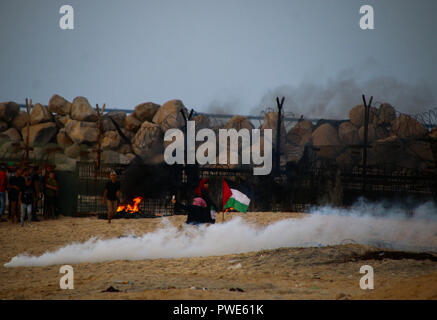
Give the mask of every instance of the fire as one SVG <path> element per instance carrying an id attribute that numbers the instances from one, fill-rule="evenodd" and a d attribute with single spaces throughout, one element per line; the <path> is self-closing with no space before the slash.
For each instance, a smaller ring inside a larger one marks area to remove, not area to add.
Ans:
<path id="1" fill-rule="evenodd" d="M 116 210 L 117 212 L 124 211 L 127 213 L 134 213 L 139 212 L 139 205 L 143 199 L 141 196 L 140 196 L 133 199 L 132 202 L 124 205 L 119 205 Z M 134 204 L 131 204 L 132 203 Z"/>

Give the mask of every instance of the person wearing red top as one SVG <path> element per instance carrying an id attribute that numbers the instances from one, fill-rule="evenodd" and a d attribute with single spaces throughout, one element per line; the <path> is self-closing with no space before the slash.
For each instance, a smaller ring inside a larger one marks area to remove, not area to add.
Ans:
<path id="1" fill-rule="evenodd" d="M 0 221 L 2 222 L 7 221 L 3 218 L 2 218 L 6 205 L 6 190 L 8 182 L 7 176 L 6 173 L 6 169 L 5 165 L 1 164 L 0 167 Z"/>
<path id="2" fill-rule="evenodd" d="M 195 196 L 202 198 L 206 203 L 207 207 L 211 212 L 211 223 L 215 223 L 215 214 L 218 210 L 218 207 L 211 198 L 209 194 L 209 179 L 205 178 L 204 178 L 200 180 L 198 187 L 194 190 Z"/>

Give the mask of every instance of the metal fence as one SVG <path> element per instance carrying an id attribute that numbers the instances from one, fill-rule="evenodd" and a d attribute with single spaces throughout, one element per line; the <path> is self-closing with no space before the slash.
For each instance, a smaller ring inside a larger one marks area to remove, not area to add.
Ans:
<path id="1" fill-rule="evenodd" d="M 437 199 L 437 176 L 415 170 L 398 169 L 379 167 L 367 168 L 365 182 L 363 178 L 363 170 L 358 166 L 348 169 L 343 169 L 328 161 L 312 165 L 305 163 L 293 165 L 282 168 L 282 176 L 253 176 L 252 171 L 240 168 L 221 168 L 215 167 L 181 168 L 182 172 L 176 194 L 180 201 L 186 203 L 191 201 L 195 187 L 201 178 L 209 178 L 210 192 L 214 201 L 220 208 L 222 199 L 222 179 L 226 179 L 229 186 L 240 190 L 251 198 L 250 211 L 307 211 L 310 206 L 328 204 L 337 205 L 350 205 L 362 196 L 373 200 L 390 199 L 397 199 L 401 201 L 407 197 L 422 201 Z M 106 182 L 109 181 L 109 174 L 113 169 L 117 172 L 123 185 L 126 165 L 102 165 L 101 170 L 96 170 L 93 163 L 78 163 L 76 171 L 78 179 L 77 188 L 77 215 L 106 213 L 106 205 L 102 205 L 102 198 Z M 169 188 L 168 192 L 163 191 L 161 197 L 148 198 L 146 194 L 139 208 L 145 213 L 161 216 L 175 214 L 171 200 L 172 192 Z"/>

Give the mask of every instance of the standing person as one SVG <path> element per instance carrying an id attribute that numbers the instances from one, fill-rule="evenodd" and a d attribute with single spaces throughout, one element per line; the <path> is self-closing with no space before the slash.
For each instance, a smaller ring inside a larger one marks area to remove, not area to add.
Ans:
<path id="1" fill-rule="evenodd" d="M 24 221 L 26 214 L 27 213 L 29 225 L 32 226 L 31 222 L 32 218 L 32 206 L 34 202 L 35 194 L 34 189 L 32 185 L 32 181 L 31 177 L 27 177 L 25 180 L 25 185 L 24 190 L 21 191 L 19 195 L 19 202 L 21 206 L 21 224 L 22 228 L 24 225 Z"/>
<path id="2" fill-rule="evenodd" d="M 37 217 L 38 206 L 38 202 L 40 197 L 41 189 L 41 171 L 39 167 L 40 166 L 34 166 L 31 172 L 32 184 L 34 191 L 35 196 L 34 197 L 34 201 L 32 207 L 32 221 L 36 221 L 35 222 L 39 221 Z"/>
<path id="3" fill-rule="evenodd" d="M 15 166 L 14 162 L 10 161 L 9 163 L 8 161 L 7 172 L 7 177 L 8 185 L 10 180 L 15 174 Z M 10 221 L 11 217 L 12 210 L 11 205 L 11 201 L 9 197 L 9 188 L 7 184 L 7 190 L 6 196 L 7 194 L 8 212 L 8 218 Z"/>
<path id="4" fill-rule="evenodd" d="M 25 181 L 28 176 L 29 178 L 29 168 L 27 167 L 23 167 L 21 171 L 22 171 L 22 174 L 21 174 L 24 179 Z"/>
<path id="5" fill-rule="evenodd" d="M 10 178 L 8 185 L 8 197 L 10 202 L 11 214 L 11 222 L 14 223 L 14 222 L 18 223 L 20 214 L 19 215 L 20 209 L 19 196 L 20 192 L 25 188 L 25 183 L 24 179 L 21 174 L 21 168 L 16 168 L 15 175 Z"/>
<path id="6" fill-rule="evenodd" d="M 105 205 L 105 199 L 107 199 L 108 224 L 109 223 L 111 223 L 111 218 L 116 212 L 117 207 L 119 202 L 120 190 L 120 183 L 117 179 L 117 175 L 114 170 L 110 174 L 110 180 L 106 185 L 102 201 L 102 205 Z"/>
<path id="7" fill-rule="evenodd" d="M 8 183 L 8 180 L 6 172 L 6 167 L 3 163 L 0 166 L 0 222 L 4 222 L 6 221 L 3 217 L 4 211 L 5 213 L 6 203 L 6 191 Z"/>
<path id="8" fill-rule="evenodd" d="M 44 169 L 44 173 L 42 176 L 42 182 L 43 202 L 43 213 L 45 218 L 47 218 L 48 214 L 48 210 L 47 193 L 47 181 L 49 178 L 50 172 L 52 172 L 52 168 L 51 165 L 47 164 Z"/>
<path id="9" fill-rule="evenodd" d="M 53 217 L 54 219 L 56 216 L 56 201 L 59 188 L 58 183 L 56 179 L 54 171 L 50 171 L 46 183 L 46 192 L 45 197 L 46 207 L 47 211 L 46 212 L 47 218 Z"/>

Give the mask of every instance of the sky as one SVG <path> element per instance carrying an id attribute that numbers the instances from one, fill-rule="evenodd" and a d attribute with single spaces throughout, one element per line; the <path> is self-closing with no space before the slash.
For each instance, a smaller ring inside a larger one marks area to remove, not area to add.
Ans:
<path id="1" fill-rule="evenodd" d="M 27 96 L 46 105 L 54 92 L 71 101 L 77 96 L 86 96 L 92 105 L 106 103 L 107 108 L 133 109 L 139 103 L 150 101 L 161 104 L 170 99 L 181 99 L 187 107 L 202 112 L 226 112 L 244 114 L 254 114 L 274 105 L 274 96 L 285 95 L 287 112 L 322 117 L 342 117 L 348 109 L 361 102 L 361 93 L 375 96 L 375 101 L 393 103 L 398 110 L 411 113 L 420 112 L 437 107 L 437 18 L 437 0 L 364 0 L 106 0 L 1 0 L 0 5 L 0 101 L 12 100 L 22 104 Z M 361 5 L 370 5 L 374 8 L 375 30 L 361 30 L 359 26 Z M 70 4 L 74 10 L 74 30 L 62 30 L 59 25 L 61 5 Z"/>

